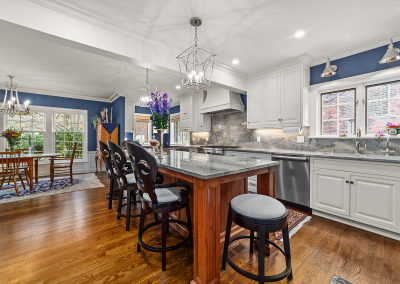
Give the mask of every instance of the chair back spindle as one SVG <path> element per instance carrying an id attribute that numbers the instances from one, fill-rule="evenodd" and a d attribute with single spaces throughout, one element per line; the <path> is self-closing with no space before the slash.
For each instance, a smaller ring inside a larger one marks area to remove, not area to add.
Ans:
<path id="1" fill-rule="evenodd" d="M 20 151 L 8 152 L 9 151 L 5 152 L 0 152 L 1 167 L 2 169 L 3 176 L 13 176 L 18 175 L 19 171 L 20 161 Z"/>

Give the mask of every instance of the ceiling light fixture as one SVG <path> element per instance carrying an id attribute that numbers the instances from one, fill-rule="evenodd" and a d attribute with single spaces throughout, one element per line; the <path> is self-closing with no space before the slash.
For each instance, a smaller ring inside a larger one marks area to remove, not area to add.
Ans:
<path id="1" fill-rule="evenodd" d="M 10 83 L 8 84 L 4 87 L 5 91 L 4 100 L 2 105 L 0 108 L 0 113 L 5 113 L 12 117 L 16 115 L 26 115 L 30 114 L 29 101 L 30 100 L 26 100 L 24 103 L 24 107 L 21 106 L 19 102 L 18 91 L 18 84 L 17 84 L 13 82 L 13 78 L 16 76 L 8 75 L 10 79 Z M 8 90 L 9 92 L 9 100 L 8 97 Z"/>
<path id="2" fill-rule="evenodd" d="M 328 58 L 325 68 L 321 75 L 321 77 L 328 77 L 332 76 L 336 74 L 337 66 L 335 65 L 331 65 L 330 59 Z"/>
<path id="3" fill-rule="evenodd" d="M 149 79 L 148 70 L 146 67 L 146 83 L 140 84 L 139 85 L 138 90 L 139 100 L 139 104 L 141 107 L 145 107 L 150 100 L 150 95 L 157 90 L 157 86 L 154 86 L 149 84 Z"/>
<path id="4" fill-rule="evenodd" d="M 190 89 L 197 90 L 205 88 L 210 85 L 214 62 L 216 55 L 209 52 L 197 46 L 198 39 L 197 36 L 197 28 L 202 24 L 202 20 L 198 17 L 194 17 L 190 19 L 190 24 L 195 27 L 194 45 L 189 48 L 182 53 L 177 57 L 181 75 L 182 82 L 182 86 Z"/>
<path id="5" fill-rule="evenodd" d="M 180 89 L 181 88 L 178 84 L 176 87 L 176 89 Z"/>
<path id="6" fill-rule="evenodd" d="M 238 64 L 239 62 L 239 60 L 235 59 L 231 62 L 234 64 Z"/>
<path id="7" fill-rule="evenodd" d="M 304 35 L 304 31 L 299 31 L 295 33 L 295 37 L 299 38 L 303 36 Z"/>
<path id="8" fill-rule="evenodd" d="M 387 50 L 385 54 L 379 62 L 380 64 L 393 62 L 399 60 L 400 58 L 400 49 L 393 46 L 393 40 L 391 39 Z"/>

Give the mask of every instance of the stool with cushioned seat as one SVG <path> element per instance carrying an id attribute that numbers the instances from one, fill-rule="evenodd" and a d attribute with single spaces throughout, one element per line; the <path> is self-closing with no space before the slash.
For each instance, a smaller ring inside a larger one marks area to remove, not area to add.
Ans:
<path id="1" fill-rule="evenodd" d="M 290 248 L 287 218 L 287 213 L 286 209 L 282 203 L 275 199 L 264 195 L 254 194 L 244 194 L 236 197 L 230 201 L 229 208 L 223 256 L 222 265 L 222 270 L 226 269 L 226 261 L 236 271 L 247 278 L 258 281 L 259 283 L 270 282 L 275 282 L 286 278 L 293 279 L 292 270 Z M 258 238 L 258 275 L 250 273 L 242 269 L 232 262 L 228 254 L 229 245 L 237 240 L 246 238 L 250 238 L 250 253 L 253 253 L 254 239 Z M 265 276 L 265 243 L 267 242 L 274 246 L 285 255 L 286 265 L 286 269 L 279 274 L 271 276 Z M 265 237 L 266 233 L 272 233 L 281 230 L 283 234 L 284 249 L 275 243 Z M 250 231 L 250 236 L 238 236 L 230 238 L 232 222 Z M 254 232 L 258 232 L 258 236 L 254 237 Z"/>
<path id="2" fill-rule="evenodd" d="M 128 142 L 127 146 L 128 152 L 137 181 L 138 188 L 142 206 L 139 226 L 138 243 L 137 251 L 140 252 L 142 247 L 147 250 L 154 252 L 162 252 L 162 271 L 166 271 L 166 252 L 172 251 L 181 247 L 190 241 L 193 246 L 192 229 L 189 202 L 190 185 L 184 182 L 171 184 L 155 184 L 154 181 L 156 178 L 158 170 L 158 166 L 155 158 L 142 147 Z M 173 246 L 167 247 L 166 243 L 166 239 L 170 222 L 177 223 L 187 228 L 189 233 L 188 237 L 180 243 Z M 146 230 L 161 223 L 162 225 L 162 247 L 158 248 L 147 245 L 143 241 L 143 235 Z M 187 223 L 180 220 L 173 220 L 168 218 L 169 212 L 174 212 L 186 207 Z M 156 221 L 144 227 L 144 219 L 146 210 L 148 212 L 161 213 L 161 221 Z"/>

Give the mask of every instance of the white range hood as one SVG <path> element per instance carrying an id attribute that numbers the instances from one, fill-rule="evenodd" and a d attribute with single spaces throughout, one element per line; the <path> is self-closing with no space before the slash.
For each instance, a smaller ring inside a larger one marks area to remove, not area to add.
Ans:
<path id="1" fill-rule="evenodd" d="M 207 92 L 207 96 L 204 103 L 200 108 L 200 114 L 222 114 L 238 112 L 242 112 L 246 109 L 241 99 L 240 94 L 226 89 L 213 89 Z"/>

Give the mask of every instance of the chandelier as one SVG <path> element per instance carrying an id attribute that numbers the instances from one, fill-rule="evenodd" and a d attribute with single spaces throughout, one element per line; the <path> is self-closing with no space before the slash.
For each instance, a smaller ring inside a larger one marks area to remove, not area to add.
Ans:
<path id="1" fill-rule="evenodd" d="M 197 90 L 205 88 L 209 86 L 211 82 L 211 77 L 213 69 L 214 61 L 216 55 L 209 52 L 197 46 L 198 39 L 197 36 L 197 27 L 202 24 L 202 20 L 198 17 L 194 17 L 190 19 L 190 24 L 195 27 L 194 45 L 189 48 L 177 57 L 179 65 L 181 76 L 183 86 L 190 89 Z"/>
<path id="2" fill-rule="evenodd" d="M 26 115 L 30 114 L 29 101 L 30 100 L 26 100 L 24 103 L 24 107 L 21 106 L 19 101 L 18 92 L 18 85 L 12 81 L 15 76 L 9 75 L 8 76 L 10 79 L 10 83 L 5 86 L 5 91 L 4 100 L 2 105 L 0 108 L 0 113 L 4 113 L 7 114 L 12 117 L 12 116 L 19 115 Z M 9 91 L 9 95 L 8 97 L 8 93 Z"/>
<path id="3" fill-rule="evenodd" d="M 145 107 L 150 100 L 150 95 L 157 90 L 157 86 L 150 85 L 148 81 L 149 76 L 148 75 L 148 69 L 146 69 L 146 83 L 140 84 L 139 85 L 138 90 L 139 100 L 139 104 L 141 107 Z"/>

